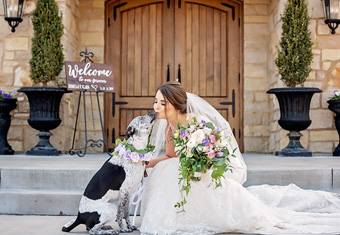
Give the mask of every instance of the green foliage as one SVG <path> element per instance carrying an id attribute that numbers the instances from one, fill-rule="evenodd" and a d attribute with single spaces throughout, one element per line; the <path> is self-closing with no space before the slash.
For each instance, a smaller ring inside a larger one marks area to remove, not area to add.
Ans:
<path id="1" fill-rule="evenodd" d="M 308 14 L 308 8 L 306 0 L 288 0 L 285 7 L 285 11 L 282 17 L 282 32 L 280 46 L 281 49 L 278 52 L 278 56 L 275 61 L 275 63 L 281 75 L 281 80 L 289 87 L 294 87 L 297 85 L 302 85 L 306 80 L 311 70 L 310 65 L 313 59 L 312 48 L 313 44 L 311 40 L 311 33 L 308 27 L 310 18 Z"/>
<path id="2" fill-rule="evenodd" d="M 61 43 L 61 38 L 63 34 L 62 14 L 59 15 L 59 11 L 57 3 L 53 0 L 38 0 L 36 9 L 32 12 L 32 22 L 34 31 L 34 35 L 32 39 L 32 44 L 31 51 L 32 57 L 30 61 L 31 78 L 35 84 L 40 83 L 40 82 L 45 84 L 50 81 L 55 81 L 57 76 L 59 75 L 62 70 L 64 61 L 63 46 Z"/>

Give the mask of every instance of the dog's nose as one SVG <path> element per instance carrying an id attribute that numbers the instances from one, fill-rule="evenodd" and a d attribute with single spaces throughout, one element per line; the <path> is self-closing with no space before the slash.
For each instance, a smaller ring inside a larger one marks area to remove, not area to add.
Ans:
<path id="1" fill-rule="evenodd" d="M 154 111 L 150 111 L 147 115 L 151 117 L 151 122 L 153 122 L 156 118 L 157 116 L 155 112 Z"/>

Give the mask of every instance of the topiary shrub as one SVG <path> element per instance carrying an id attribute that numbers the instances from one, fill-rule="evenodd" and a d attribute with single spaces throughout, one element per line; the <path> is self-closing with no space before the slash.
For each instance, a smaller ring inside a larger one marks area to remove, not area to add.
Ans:
<path id="1" fill-rule="evenodd" d="M 42 83 L 46 86 L 48 81 L 55 81 L 62 70 L 64 61 L 63 46 L 61 42 L 64 27 L 62 23 L 62 14 L 59 15 L 59 11 L 57 3 L 53 0 L 38 0 L 36 8 L 32 14 L 32 22 L 34 31 L 34 35 L 32 39 L 31 53 L 32 57 L 29 63 L 30 65 L 31 78 L 35 84 Z"/>
<path id="2" fill-rule="evenodd" d="M 281 79 L 287 87 L 294 87 L 297 85 L 303 85 L 309 75 L 311 70 L 310 65 L 313 59 L 312 48 L 313 44 L 311 40 L 311 33 L 308 27 L 310 19 L 308 12 L 308 6 L 306 0 L 288 0 L 285 6 L 285 10 L 283 16 L 281 16 L 282 22 L 282 32 L 280 44 L 280 49 L 278 49 L 278 55 L 275 62 L 281 76 Z"/>

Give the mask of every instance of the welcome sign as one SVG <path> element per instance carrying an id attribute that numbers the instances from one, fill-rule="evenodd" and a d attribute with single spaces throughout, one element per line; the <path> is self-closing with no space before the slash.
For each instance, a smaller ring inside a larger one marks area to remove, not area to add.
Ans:
<path id="1" fill-rule="evenodd" d="M 85 63 L 81 62 L 75 62 L 65 61 L 66 73 L 67 86 L 67 90 L 76 91 L 81 91 L 104 92 L 114 92 L 114 87 L 113 72 L 112 65 L 110 64 Z"/>

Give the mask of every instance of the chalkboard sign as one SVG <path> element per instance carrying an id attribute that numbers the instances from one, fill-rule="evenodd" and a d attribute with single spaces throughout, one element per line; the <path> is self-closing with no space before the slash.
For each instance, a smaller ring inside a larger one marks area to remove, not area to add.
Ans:
<path id="1" fill-rule="evenodd" d="M 114 92 L 114 86 L 113 73 L 112 64 L 85 63 L 81 62 L 75 62 L 65 61 L 66 73 L 67 86 L 67 90 L 74 91 L 81 91 L 104 92 Z"/>

